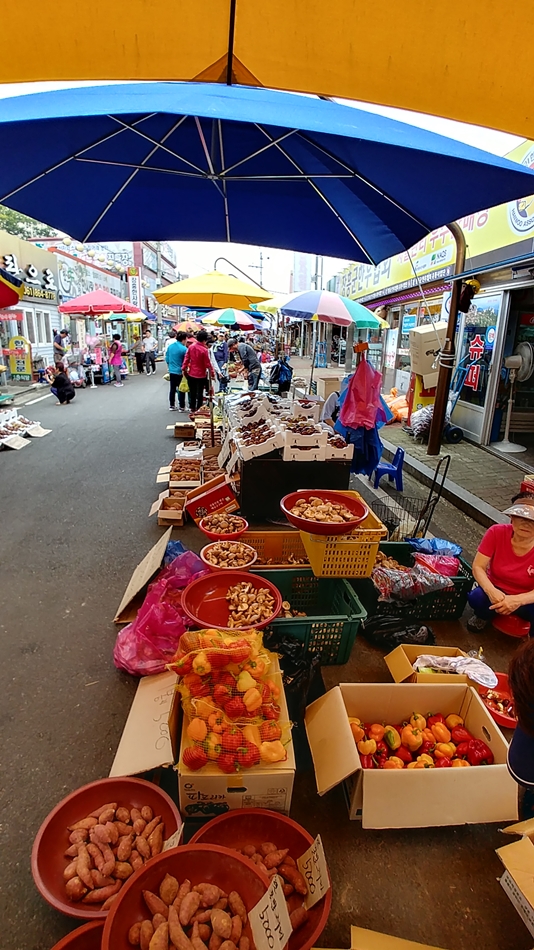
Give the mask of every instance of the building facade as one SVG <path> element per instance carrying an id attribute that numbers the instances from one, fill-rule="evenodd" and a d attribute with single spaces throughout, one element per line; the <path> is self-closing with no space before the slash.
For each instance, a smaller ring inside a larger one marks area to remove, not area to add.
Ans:
<path id="1" fill-rule="evenodd" d="M 11 340 L 16 337 L 26 339 L 31 346 L 31 354 L 35 370 L 53 361 L 53 337 L 61 325 L 61 316 L 58 311 L 59 296 L 58 267 L 57 257 L 40 247 L 5 232 L 0 232 L 0 267 L 8 272 L 24 281 L 24 294 L 18 306 L 0 312 L 0 339 L 5 358 Z M 5 364 L 9 367 L 9 360 L 5 359 Z"/>

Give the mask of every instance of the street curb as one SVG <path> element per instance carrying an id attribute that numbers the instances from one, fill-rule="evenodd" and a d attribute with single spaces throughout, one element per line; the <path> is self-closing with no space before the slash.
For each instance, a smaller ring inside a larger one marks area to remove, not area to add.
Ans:
<path id="1" fill-rule="evenodd" d="M 484 527 L 489 527 L 495 524 L 509 524 L 508 517 L 498 510 L 451 480 L 447 478 L 443 486 L 442 497 L 454 504 L 455 506 Z M 428 487 L 431 485 L 434 475 L 434 470 L 405 452 L 404 465 L 406 472 Z M 385 454 L 389 460 L 393 458 L 398 446 L 390 443 L 381 436 Z"/>

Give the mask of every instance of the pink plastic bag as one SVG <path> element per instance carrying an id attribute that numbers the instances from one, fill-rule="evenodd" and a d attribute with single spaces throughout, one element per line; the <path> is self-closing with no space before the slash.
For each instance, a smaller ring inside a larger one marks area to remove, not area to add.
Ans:
<path id="1" fill-rule="evenodd" d="M 415 553 L 415 562 L 428 569 L 444 576 L 451 577 L 455 577 L 459 575 L 460 571 L 460 563 L 457 557 L 444 555 L 432 555 L 420 553 Z"/>
<path id="2" fill-rule="evenodd" d="M 347 392 L 339 416 L 340 421 L 344 426 L 356 429 L 362 426 L 367 429 L 373 429 L 377 420 L 377 412 L 380 405 L 380 391 L 382 376 L 363 358 L 358 365 L 354 374 L 348 385 Z"/>
<path id="3" fill-rule="evenodd" d="M 137 677 L 163 672 L 176 652 L 179 640 L 190 622 L 181 608 L 181 592 L 195 578 L 207 572 L 205 565 L 195 553 L 187 551 L 174 559 L 149 586 L 145 599 L 135 620 L 121 630 L 117 637 L 113 653 L 114 665 Z"/>

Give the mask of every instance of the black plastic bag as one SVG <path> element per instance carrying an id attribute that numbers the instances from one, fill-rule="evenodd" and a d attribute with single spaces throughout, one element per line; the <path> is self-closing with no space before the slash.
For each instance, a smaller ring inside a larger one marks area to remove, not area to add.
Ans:
<path id="1" fill-rule="evenodd" d="M 308 653 L 303 642 L 286 634 L 279 634 L 271 633 L 264 636 L 264 645 L 270 650 L 279 654 L 287 703 L 290 719 L 299 727 L 303 726 L 304 715 L 306 706 L 324 692 L 324 687 L 320 670 L 320 654 Z"/>
<path id="2" fill-rule="evenodd" d="M 426 625 L 420 624 L 406 624 L 406 620 L 399 616 L 376 615 L 367 618 L 360 627 L 361 634 L 373 645 L 389 651 L 403 643 L 418 645 L 435 645 L 435 638 L 432 629 Z"/>

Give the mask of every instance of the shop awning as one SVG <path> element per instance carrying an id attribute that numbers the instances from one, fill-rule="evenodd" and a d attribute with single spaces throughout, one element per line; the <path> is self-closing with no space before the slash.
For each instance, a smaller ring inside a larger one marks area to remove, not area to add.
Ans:
<path id="1" fill-rule="evenodd" d="M 18 304 L 24 293 L 24 282 L 17 277 L 0 268 L 0 308 L 7 307 Z"/>

